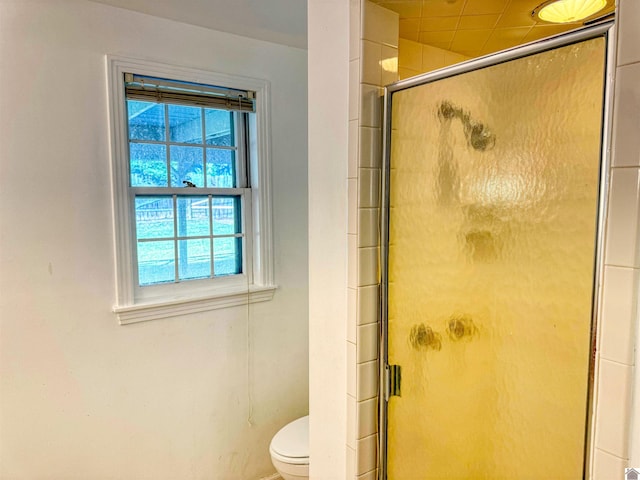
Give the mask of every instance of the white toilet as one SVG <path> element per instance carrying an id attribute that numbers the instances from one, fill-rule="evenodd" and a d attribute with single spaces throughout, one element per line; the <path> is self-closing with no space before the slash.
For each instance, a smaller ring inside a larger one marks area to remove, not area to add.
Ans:
<path id="1" fill-rule="evenodd" d="M 305 416 L 294 421 L 288 424 L 278 431 L 271 441 L 270 447 L 270 451 L 272 462 L 277 471 L 284 480 L 303 480 L 309 478 L 309 416 Z"/>

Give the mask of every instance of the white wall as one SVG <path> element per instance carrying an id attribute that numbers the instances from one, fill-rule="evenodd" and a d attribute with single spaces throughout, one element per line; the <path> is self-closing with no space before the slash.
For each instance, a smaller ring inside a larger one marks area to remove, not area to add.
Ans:
<path id="1" fill-rule="evenodd" d="M 255 479 L 273 472 L 268 453 L 269 440 L 282 425 L 308 411 L 308 335 L 306 79 L 306 51 L 195 27 L 81 0 L 0 0 L 0 477 L 15 479 L 116 479 Z M 115 297 L 105 54 L 122 55 L 270 80 L 272 89 L 272 146 L 276 282 L 280 287 L 271 302 L 119 327 L 111 310 Z"/>
<path id="2" fill-rule="evenodd" d="M 309 90 L 309 336 L 310 412 L 310 475 L 313 480 L 345 479 L 346 471 L 345 445 L 346 439 L 346 354 L 345 339 L 347 320 L 347 179 L 349 39 L 349 2 L 345 0 L 308 0 Z"/>

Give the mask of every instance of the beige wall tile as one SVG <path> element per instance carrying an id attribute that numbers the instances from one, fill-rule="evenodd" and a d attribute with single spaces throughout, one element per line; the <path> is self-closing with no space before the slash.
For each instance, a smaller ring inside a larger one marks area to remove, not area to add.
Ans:
<path id="1" fill-rule="evenodd" d="M 381 42 L 381 44 L 397 48 L 399 40 L 399 14 L 389 9 L 381 8 L 382 10 L 381 27 L 383 31 L 383 36 Z"/>
<path id="2" fill-rule="evenodd" d="M 628 458 L 628 430 L 631 396 L 631 389 L 632 367 L 603 359 L 601 359 L 599 369 L 598 390 L 596 407 L 595 446 L 600 449 L 622 458 Z"/>
<path id="3" fill-rule="evenodd" d="M 635 64 L 619 67 L 616 73 L 616 87 L 613 128 L 613 166 L 640 166 L 640 62 Z"/>
<path id="4" fill-rule="evenodd" d="M 364 474 L 357 477 L 358 479 L 359 480 L 377 480 L 378 476 L 378 469 L 376 469 Z"/>
<path id="5" fill-rule="evenodd" d="M 357 391 L 356 400 L 361 401 L 377 397 L 378 391 L 378 365 L 377 361 L 373 361 L 369 362 L 363 363 L 357 365 Z"/>
<path id="6" fill-rule="evenodd" d="M 362 363 L 377 360 L 378 356 L 378 323 L 373 323 L 371 324 L 363 325 L 357 327 L 357 341 L 356 345 L 357 349 L 357 362 Z"/>
<path id="7" fill-rule="evenodd" d="M 398 27 L 399 15 L 391 10 L 386 9 L 367 0 L 363 2 L 362 38 L 379 43 L 394 46 L 398 46 Z"/>
<path id="8" fill-rule="evenodd" d="M 358 288 L 358 325 L 362 325 L 370 323 L 378 322 L 379 310 L 379 285 L 371 285 Z"/>
<path id="9" fill-rule="evenodd" d="M 422 72 L 428 72 L 436 70 L 442 68 L 446 65 L 445 59 L 445 55 L 451 52 L 442 49 L 426 45 L 423 47 L 422 66 Z"/>
<path id="10" fill-rule="evenodd" d="M 359 168 L 358 189 L 358 208 L 375 208 L 379 206 L 380 173 L 380 169 L 366 168 Z"/>
<path id="11" fill-rule="evenodd" d="M 361 475 L 376 469 L 377 465 L 377 435 L 371 435 L 371 436 L 358 440 L 358 446 L 356 452 L 357 461 L 356 474 Z"/>
<path id="12" fill-rule="evenodd" d="M 618 0 L 619 9 L 618 50 L 618 65 L 628 64 L 634 62 L 640 62 L 640 2 L 637 0 Z"/>
<path id="13" fill-rule="evenodd" d="M 441 31 L 437 32 L 420 32 L 419 37 L 419 43 L 427 44 L 443 48 L 449 49 L 452 41 L 455 35 L 455 31 Z"/>
<path id="14" fill-rule="evenodd" d="M 634 335 L 637 318 L 638 289 L 640 276 L 640 270 L 629 268 L 606 266 L 604 274 L 600 351 L 600 355 L 606 359 L 633 366 L 634 360 Z"/>
<path id="15" fill-rule="evenodd" d="M 401 80 L 415 76 L 423 72 L 421 72 L 417 70 L 408 69 L 404 68 L 399 68 L 399 70 L 398 75 L 400 80 Z"/>
<path id="16" fill-rule="evenodd" d="M 624 470 L 628 465 L 626 460 L 620 458 L 598 449 L 596 449 L 594 456 L 594 466 L 591 480 L 601 480 L 624 479 Z"/>
<path id="17" fill-rule="evenodd" d="M 460 54 L 453 52 L 445 51 L 444 60 L 445 66 L 448 66 L 463 62 L 469 59 L 472 56 L 468 56 Z"/>
<path id="18" fill-rule="evenodd" d="M 359 135 L 360 139 L 359 152 L 360 150 L 360 160 L 359 167 L 370 168 L 381 168 L 382 162 L 382 128 L 360 127 Z"/>
<path id="19" fill-rule="evenodd" d="M 398 48 L 385 45 L 382 45 L 382 58 L 381 62 L 382 72 L 381 85 L 385 86 L 395 82 L 398 80 Z"/>
<path id="20" fill-rule="evenodd" d="M 381 74 L 382 44 L 362 39 L 361 44 L 360 73 L 360 82 L 378 86 L 381 84 Z"/>
<path id="21" fill-rule="evenodd" d="M 458 50 L 469 44 L 481 47 L 485 44 L 491 34 L 491 30 L 460 30 L 456 32 L 451 44 L 451 50 Z"/>
<path id="22" fill-rule="evenodd" d="M 638 252 L 639 244 L 638 239 L 639 207 L 640 197 L 639 180 L 640 168 L 614 168 L 612 170 L 609 199 L 609 206 L 607 226 L 605 263 L 609 265 L 626 266 L 638 266 Z"/>
<path id="23" fill-rule="evenodd" d="M 417 42 L 420 30 L 420 24 L 421 22 L 419 18 L 405 18 L 400 20 L 399 25 L 399 43 L 404 39 L 415 41 Z"/>
<path id="24" fill-rule="evenodd" d="M 379 209 L 370 208 L 372 209 L 359 209 L 358 214 L 358 247 L 377 247 L 379 244 Z"/>
<path id="25" fill-rule="evenodd" d="M 377 266 L 378 268 L 378 248 L 374 247 L 358 248 L 358 263 L 359 267 L 358 274 L 358 282 L 359 286 L 363 286 L 376 284 L 378 281 Z"/>
<path id="26" fill-rule="evenodd" d="M 422 45 L 416 41 L 407 40 L 402 37 L 399 42 L 398 55 L 398 63 L 399 69 L 408 69 L 420 71 L 422 67 Z"/>
<path id="27" fill-rule="evenodd" d="M 358 423 L 357 438 L 360 439 L 370 436 L 378 432 L 378 402 L 377 398 L 368 400 L 357 403 L 358 417 Z"/>
<path id="28" fill-rule="evenodd" d="M 374 86 L 361 83 L 360 88 L 360 126 L 381 127 L 382 119 L 382 89 L 378 86 Z"/>

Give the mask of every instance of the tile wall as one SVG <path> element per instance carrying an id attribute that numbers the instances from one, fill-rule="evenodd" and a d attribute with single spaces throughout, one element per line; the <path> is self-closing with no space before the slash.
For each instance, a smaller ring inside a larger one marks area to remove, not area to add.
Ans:
<path id="1" fill-rule="evenodd" d="M 379 276 L 378 267 L 379 245 L 380 185 L 382 148 L 382 86 L 397 81 L 399 15 L 365 0 L 350 0 L 350 80 L 348 182 L 348 303 L 347 354 L 347 479 L 377 479 L 378 355 L 378 316 Z"/>
<path id="2" fill-rule="evenodd" d="M 637 343 L 639 282 L 640 278 L 640 242 L 639 229 L 640 195 L 640 4 L 637 0 L 618 0 L 618 41 L 613 118 L 612 163 L 609 174 L 609 199 L 605 238 L 605 262 L 600 312 L 600 338 L 598 348 L 598 361 L 599 365 L 596 395 L 595 445 L 592 479 L 599 480 L 624 478 L 624 468 L 629 466 L 640 467 L 640 398 L 638 371 L 634 372 L 634 366 L 638 360 Z M 635 378 L 635 395 L 633 394 L 634 374 Z"/>

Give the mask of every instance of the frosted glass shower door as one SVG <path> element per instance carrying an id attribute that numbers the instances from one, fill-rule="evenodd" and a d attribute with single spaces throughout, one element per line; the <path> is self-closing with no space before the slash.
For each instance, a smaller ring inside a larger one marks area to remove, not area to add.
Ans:
<path id="1" fill-rule="evenodd" d="M 599 37 L 392 93 L 388 230 L 388 364 L 401 366 L 401 395 L 390 397 L 387 407 L 387 477 L 394 480 L 431 479 L 520 479 L 575 480 L 583 477 L 589 389 L 593 295 L 600 173 L 606 38 Z"/>

